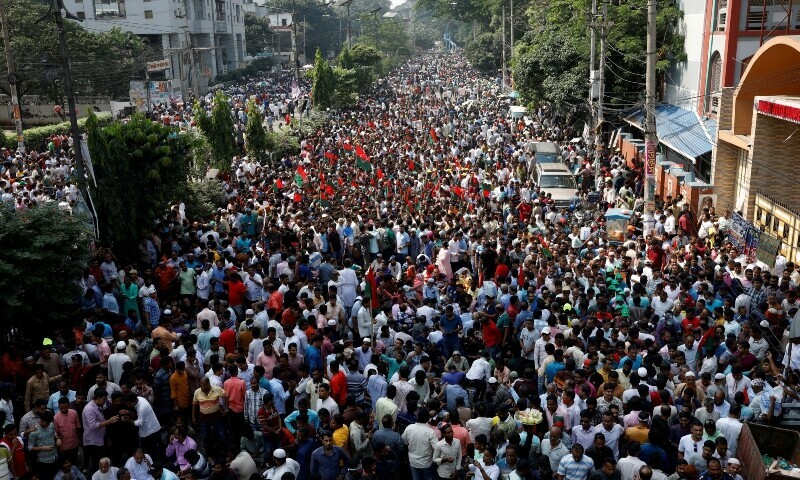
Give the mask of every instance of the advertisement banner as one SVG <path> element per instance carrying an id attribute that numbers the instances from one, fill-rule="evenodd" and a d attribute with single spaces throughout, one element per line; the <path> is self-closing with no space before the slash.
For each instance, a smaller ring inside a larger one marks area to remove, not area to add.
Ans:
<path id="1" fill-rule="evenodd" d="M 151 105 L 155 105 L 164 103 L 168 104 L 172 101 L 172 97 L 169 81 L 149 81 L 150 101 Z M 140 111 L 147 111 L 147 96 L 146 81 L 130 81 L 130 102 Z"/>

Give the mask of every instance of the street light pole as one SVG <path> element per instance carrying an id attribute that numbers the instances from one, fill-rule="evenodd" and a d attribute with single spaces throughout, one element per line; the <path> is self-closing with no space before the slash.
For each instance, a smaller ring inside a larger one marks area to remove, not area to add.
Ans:
<path id="1" fill-rule="evenodd" d="M 72 82 L 69 57 L 66 42 L 64 23 L 62 15 L 63 4 L 61 0 L 52 0 L 51 8 L 55 17 L 55 21 L 57 28 L 61 58 L 63 63 L 66 91 L 73 144 L 76 172 L 76 177 L 77 187 L 81 194 L 91 214 L 96 217 L 96 213 L 93 211 L 88 193 L 84 161 L 82 153 L 81 138 L 78 126 L 77 117 L 76 104 Z"/>
<path id="2" fill-rule="evenodd" d="M 8 73 L 13 114 L 15 125 L 19 152 L 24 153 L 25 149 L 24 135 L 17 87 L 17 79 L 13 54 L 11 50 L 9 27 L 5 14 L 4 4 L 0 1 L 0 23 L 2 23 L 2 30 Z"/>

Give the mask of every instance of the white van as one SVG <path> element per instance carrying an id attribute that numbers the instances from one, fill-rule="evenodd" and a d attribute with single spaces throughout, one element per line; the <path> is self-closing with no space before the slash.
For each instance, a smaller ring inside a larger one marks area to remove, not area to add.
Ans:
<path id="1" fill-rule="evenodd" d="M 531 173 L 534 183 L 539 187 L 542 192 L 551 194 L 557 207 L 568 207 L 571 199 L 578 189 L 577 183 L 573 174 L 563 163 L 558 162 L 556 163 L 537 163 L 535 171 Z"/>

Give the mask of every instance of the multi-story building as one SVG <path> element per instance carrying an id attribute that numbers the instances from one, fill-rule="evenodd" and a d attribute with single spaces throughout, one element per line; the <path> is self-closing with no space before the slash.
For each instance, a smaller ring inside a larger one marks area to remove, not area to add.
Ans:
<path id="1" fill-rule="evenodd" d="M 160 46 L 170 66 L 165 70 L 166 79 L 171 80 L 173 94 L 196 95 L 206 93 L 209 81 L 218 75 L 242 66 L 246 56 L 243 0 L 65 0 L 65 7 L 83 20 L 83 26 L 92 30 L 107 31 L 117 27 L 146 39 L 154 46 Z"/>
<path id="2" fill-rule="evenodd" d="M 730 129 L 718 125 L 722 108 L 724 92 L 728 89 L 732 95 L 759 48 L 774 37 L 800 35 L 800 0 L 677 0 L 678 5 L 685 13 L 678 30 L 685 35 L 686 61 L 678 63 L 667 72 L 664 84 L 660 86 L 661 98 L 656 110 L 656 115 L 660 153 L 655 172 L 657 183 L 656 193 L 663 196 L 680 194 L 689 199 L 694 208 L 699 208 L 702 201 L 710 201 L 735 209 L 747 210 L 747 204 L 753 205 L 753 196 L 747 201 L 731 199 L 729 190 L 717 188 L 721 178 L 715 166 L 719 134 L 725 136 Z M 637 111 L 626 119 L 631 127 L 626 144 L 620 145 L 632 155 L 643 155 L 643 143 L 638 141 L 642 136 L 643 112 Z"/>

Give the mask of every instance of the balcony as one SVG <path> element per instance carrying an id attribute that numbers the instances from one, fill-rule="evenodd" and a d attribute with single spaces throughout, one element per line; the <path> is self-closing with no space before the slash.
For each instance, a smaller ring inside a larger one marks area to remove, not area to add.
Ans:
<path id="1" fill-rule="evenodd" d="M 224 34 L 228 32 L 228 26 L 226 22 L 223 17 L 222 19 L 217 19 L 214 23 L 214 31 L 215 33 Z"/>

